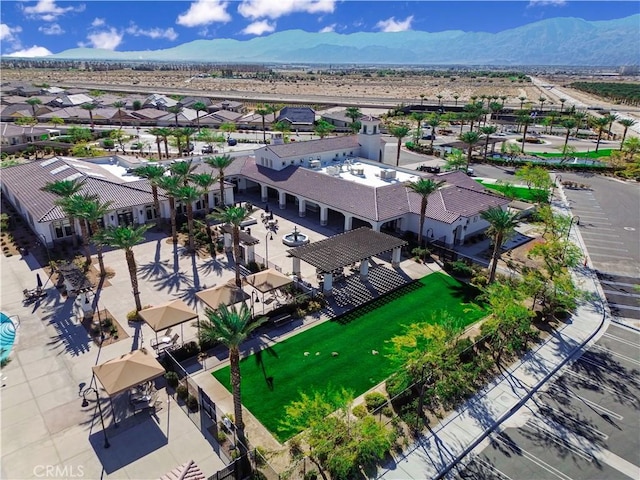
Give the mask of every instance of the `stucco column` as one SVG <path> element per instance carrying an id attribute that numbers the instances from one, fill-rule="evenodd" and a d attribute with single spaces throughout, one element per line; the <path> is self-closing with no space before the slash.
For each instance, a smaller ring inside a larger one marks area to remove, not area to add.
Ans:
<path id="1" fill-rule="evenodd" d="M 369 265 L 369 258 L 365 258 L 367 259 L 362 260 L 360 264 L 360 276 L 362 280 L 366 279 L 368 275 Z"/>
<path id="2" fill-rule="evenodd" d="M 297 276 L 299 278 L 301 278 L 301 265 L 300 258 L 296 257 L 292 257 L 292 270 L 293 274 Z"/>
<path id="3" fill-rule="evenodd" d="M 279 208 L 282 210 L 286 209 L 286 192 L 284 191 L 279 191 Z"/>
<path id="4" fill-rule="evenodd" d="M 382 225 L 378 222 L 372 224 L 372 229 L 377 232 L 380 232 L 381 226 Z"/>
<path id="5" fill-rule="evenodd" d="M 223 235 L 224 243 L 224 247 L 227 252 L 232 250 L 233 244 L 232 234 L 230 233 L 226 233 L 226 231 Z"/>
<path id="6" fill-rule="evenodd" d="M 348 231 L 352 229 L 352 222 L 353 218 L 351 215 L 345 214 L 344 217 L 344 231 Z"/>
<path id="7" fill-rule="evenodd" d="M 331 295 L 333 279 L 333 277 L 332 273 L 324 273 L 323 278 L 324 282 L 323 287 L 323 293 L 326 295 Z"/>
<path id="8" fill-rule="evenodd" d="M 306 215 L 306 200 L 303 198 L 298 197 L 299 205 L 298 203 L 299 209 L 298 214 L 299 212 L 299 217 L 305 217 Z"/>
<path id="9" fill-rule="evenodd" d="M 247 263 L 256 261 L 255 260 L 255 246 L 253 245 L 247 245 L 245 248 L 247 258 L 246 259 Z"/>
<path id="10" fill-rule="evenodd" d="M 320 220 L 321 226 L 326 226 L 328 223 L 328 207 L 320 206 Z"/>
<path id="11" fill-rule="evenodd" d="M 391 258 L 392 267 L 398 267 L 400 263 L 401 259 L 401 247 L 395 247 L 392 252 L 392 260 Z"/>
<path id="12" fill-rule="evenodd" d="M 261 185 L 261 200 L 266 203 L 268 200 L 268 189 L 267 185 Z"/>

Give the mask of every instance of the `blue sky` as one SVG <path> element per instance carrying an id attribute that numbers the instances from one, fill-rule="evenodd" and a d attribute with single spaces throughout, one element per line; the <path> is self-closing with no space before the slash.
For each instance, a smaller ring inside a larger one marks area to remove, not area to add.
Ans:
<path id="1" fill-rule="evenodd" d="M 433 32 L 453 30 L 496 32 L 552 17 L 576 17 L 591 21 L 616 19 L 640 13 L 640 3 L 636 1 L 578 1 L 556 0 L 504 1 L 446 1 L 414 0 L 410 1 L 354 0 L 206 0 L 183 1 L 161 0 L 64 1 L 50 0 L 28 1 L 2 0 L 0 36 L 1 55 L 40 56 L 79 47 L 102 48 L 119 51 L 164 49 L 198 39 L 230 38 L 241 40 L 291 29 L 300 29 L 312 32 L 332 31 L 342 33 L 415 30 Z"/>

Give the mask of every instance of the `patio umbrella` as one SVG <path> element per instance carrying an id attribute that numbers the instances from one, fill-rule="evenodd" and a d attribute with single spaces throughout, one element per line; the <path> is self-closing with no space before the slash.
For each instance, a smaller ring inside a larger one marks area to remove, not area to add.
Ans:
<path id="1" fill-rule="evenodd" d="M 140 317 L 153 329 L 156 334 L 156 342 L 158 331 L 164 330 L 170 327 L 180 324 L 182 333 L 182 323 L 198 318 L 197 312 L 190 308 L 186 303 L 179 299 L 160 305 L 144 309 L 139 312 Z"/>
<path id="2" fill-rule="evenodd" d="M 112 397 L 142 383 L 152 380 L 164 374 L 166 369 L 157 361 L 154 355 L 149 353 L 146 349 L 142 348 L 110 360 L 100 365 L 92 367 L 93 373 L 98 379 L 109 396 Z"/>
<path id="3" fill-rule="evenodd" d="M 211 309 L 216 309 L 221 305 L 231 305 L 245 300 L 249 298 L 249 295 L 240 287 L 238 287 L 232 282 L 213 287 L 196 293 L 196 296 Z"/>
<path id="4" fill-rule="evenodd" d="M 293 281 L 290 277 L 279 272 L 273 269 L 267 269 L 260 272 L 248 276 L 243 279 L 243 283 L 250 285 L 257 290 L 262 293 L 263 311 L 264 314 L 264 294 L 293 283 Z"/>

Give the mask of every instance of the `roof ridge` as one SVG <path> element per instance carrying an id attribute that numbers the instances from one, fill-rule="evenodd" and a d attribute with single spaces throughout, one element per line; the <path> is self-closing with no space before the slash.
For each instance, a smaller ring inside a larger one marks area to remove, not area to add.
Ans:
<path id="1" fill-rule="evenodd" d="M 105 179 L 94 177 L 87 175 L 87 180 L 91 180 L 96 181 L 107 183 L 111 185 L 121 186 L 126 188 L 144 193 L 149 193 L 149 192 L 141 188 L 129 185 L 125 182 L 121 183 L 118 183 Z M 158 195 L 166 198 L 167 197 L 159 192 L 158 191 Z M 139 179 L 148 181 L 147 179 Z M 149 184 L 150 187 L 150 181 Z"/>

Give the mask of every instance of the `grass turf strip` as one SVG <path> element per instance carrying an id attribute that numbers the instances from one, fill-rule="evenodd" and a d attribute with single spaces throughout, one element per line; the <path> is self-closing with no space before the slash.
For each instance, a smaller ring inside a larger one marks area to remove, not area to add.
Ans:
<path id="1" fill-rule="evenodd" d="M 385 355 L 388 351 L 387 340 L 403 332 L 402 326 L 417 322 L 431 321 L 432 313 L 446 310 L 454 316 L 463 319 L 465 325 L 471 324 L 485 315 L 484 311 L 476 305 L 468 303 L 476 296 L 477 291 L 441 273 L 435 273 L 331 321 L 325 322 L 262 351 L 243 359 L 241 365 L 243 403 L 264 426 L 282 442 L 298 432 L 278 430 L 279 423 L 285 414 L 284 407 L 298 396 L 301 391 L 323 390 L 330 386 L 347 388 L 358 396 L 383 381 L 397 368 Z M 212 373 L 230 391 L 229 366 Z"/>

